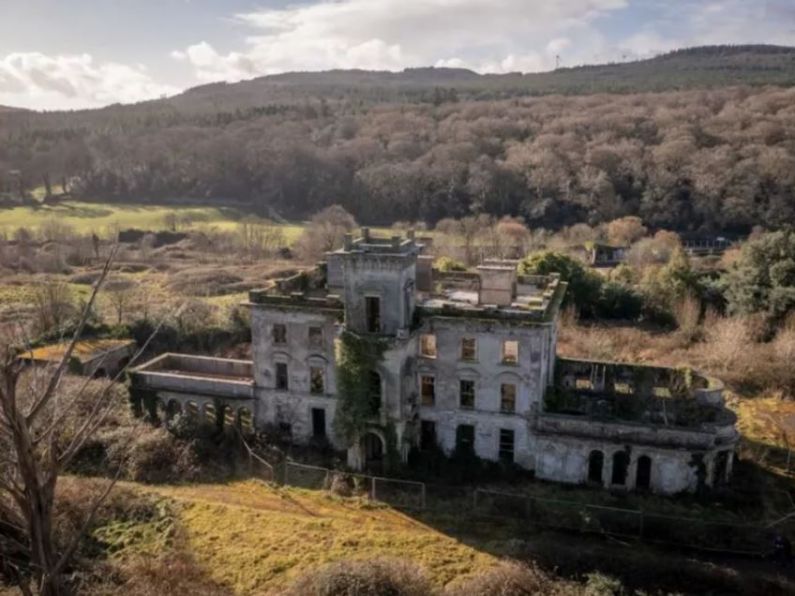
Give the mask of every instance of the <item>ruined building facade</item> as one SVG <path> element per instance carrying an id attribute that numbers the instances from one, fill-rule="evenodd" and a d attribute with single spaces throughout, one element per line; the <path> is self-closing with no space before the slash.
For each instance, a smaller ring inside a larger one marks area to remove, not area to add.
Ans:
<path id="1" fill-rule="evenodd" d="M 167 412 L 199 413 L 210 408 L 220 420 L 229 412 L 259 428 L 275 429 L 301 444 L 324 440 L 347 454 L 349 465 L 355 469 L 377 468 L 390 448 L 406 461 L 411 450 L 441 449 L 448 454 L 464 448 L 487 460 L 509 462 L 535 472 L 537 478 L 572 483 L 591 483 L 611 488 L 644 489 L 669 494 L 725 483 L 730 474 L 737 435 L 734 415 L 724 407 L 721 385 L 691 371 L 561 359 L 556 357 L 558 315 L 566 285 L 556 276 L 517 276 L 515 262 L 486 262 L 474 272 L 440 273 L 413 237 L 375 238 L 366 229 L 358 239 L 350 237 L 317 268 L 277 282 L 265 290 L 251 292 L 252 362 L 166 354 L 134 370 L 133 387 L 136 394 L 160 401 Z M 346 396 L 341 395 L 339 373 L 340 342 L 344 336 L 375 340 L 381 348 L 373 366 L 361 375 L 373 408 L 354 436 L 345 436 L 333 421 Z"/>

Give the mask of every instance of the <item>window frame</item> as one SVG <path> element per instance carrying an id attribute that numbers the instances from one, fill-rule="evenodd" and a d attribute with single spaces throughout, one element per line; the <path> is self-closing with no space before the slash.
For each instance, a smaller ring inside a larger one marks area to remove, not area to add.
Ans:
<path id="1" fill-rule="evenodd" d="M 475 409 L 476 397 L 476 384 L 475 380 L 471 379 L 459 379 L 459 407 L 463 409 Z M 464 402 L 464 385 L 465 383 L 471 386 L 471 404 L 467 405 Z"/>
<path id="2" fill-rule="evenodd" d="M 274 386 L 277 391 L 289 391 L 289 366 L 287 362 L 277 361 L 274 365 Z M 284 376 L 279 373 L 283 366 Z M 282 378 L 284 383 L 279 383 Z"/>
<path id="3" fill-rule="evenodd" d="M 326 371 L 324 366 L 314 366 L 310 365 L 309 369 L 310 373 L 309 392 L 312 395 L 326 395 Z M 320 390 L 316 391 L 315 378 L 315 373 L 319 373 L 320 383 Z"/>
<path id="4" fill-rule="evenodd" d="M 477 339 L 474 337 L 461 337 L 460 354 L 460 360 L 467 362 L 477 362 Z M 470 358 L 466 357 L 465 352 L 465 342 L 470 341 L 472 342 L 472 357 Z"/>
<path id="5" fill-rule="evenodd" d="M 435 382 L 435 375 L 420 373 L 420 398 L 422 406 L 435 406 L 436 391 Z M 432 387 L 432 392 L 428 399 L 426 399 L 425 386 L 426 388 L 426 380 L 430 380 L 428 384 Z"/>
<path id="6" fill-rule="evenodd" d="M 322 349 L 324 344 L 324 331 L 322 326 L 310 325 L 308 328 L 308 344 L 310 348 Z M 312 334 L 314 330 L 316 333 Z"/>
<path id="7" fill-rule="evenodd" d="M 509 413 L 516 413 L 518 393 L 518 387 L 516 383 L 510 382 L 500 382 L 500 412 L 508 414 Z M 512 394 L 513 405 L 512 409 L 508 409 L 504 407 L 505 403 L 505 387 L 512 387 L 513 396 Z"/>
<path id="8" fill-rule="evenodd" d="M 283 323 L 274 323 L 272 327 L 272 331 L 271 335 L 273 344 L 276 345 L 285 345 L 288 343 L 287 334 L 287 325 Z"/>
<path id="9" fill-rule="evenodd" d="M 429 333 L 427 334 L 420 334 L 420 356 L 424 358 L 432 359 L 436 359 L 438 354 L 437 347 L 436 335 Z M 432 344 L 432 351 L 426 351 L 426 339 Z"/>
<path id="10" fill-rule="evenodd" d="M 502 357 L 501 363 L 507 365 L 517 365 L 519 362 L 519 358 L 520 348 L 518 340 L 503 340 L 502 344 L 501 359 Z M 510 355 L 508 348 L 509 344 L 515 346 L 514 355 Z"/>
<path id="11" fill-rule="evenodd" d="M 500 428 L 498 438 L 498 459 L 504 463 L 515 463 L 516 432 L 512 429 Z M 505 435 L 510 432 L 510 448 L 509 450 L 504 447 L 506 443 Z M 510 452 L 510 458 L 505 456 Z"/>

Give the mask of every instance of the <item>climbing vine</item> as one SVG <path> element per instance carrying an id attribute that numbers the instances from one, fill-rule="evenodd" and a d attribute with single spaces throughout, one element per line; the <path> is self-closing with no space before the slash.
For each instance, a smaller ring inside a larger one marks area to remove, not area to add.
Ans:
<path id="1" fill-rule="evenodd" d="M 378 414 L 380 403 L 376 398 L 372 381 L 373 376 L 386 348 L 386 343 L 383 339 L 361 336 L 346 330 L 338 341 L 336 358 L 338 393 L 338 402 L 334 422 L 336 432 L 351 443 L 364 432 L 368 421 Z"/>

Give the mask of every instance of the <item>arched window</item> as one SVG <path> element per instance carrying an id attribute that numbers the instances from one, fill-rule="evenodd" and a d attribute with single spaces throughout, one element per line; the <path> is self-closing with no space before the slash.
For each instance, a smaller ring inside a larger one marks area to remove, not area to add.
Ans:
<path id="1" fill-rule="evenodd" d="M 651 469 L 652 461 L 649 456 L 644 455 L 639 457 L 637 462 L 636 479 L 636 489 L 641 490 L 646 490 L 650 489 L 651 481 Z"/>
<path id="2" fill-rule="evenodd" d="M 596 450 L 592 450 L 589 456 L 588 465 L 588 480 L 589 482 L 601 485 L 603 484 L 603 477 L 604 455 L 602 451 Z"/>
<path id="3" fill-rule="evenodd" d="M 624 451 L 619 451 L 614 454 L 613 459 L 613 466 L 611 483 L 614 485 L 623 485 L 626 483 L 629 460 L 628 454 Z"/>

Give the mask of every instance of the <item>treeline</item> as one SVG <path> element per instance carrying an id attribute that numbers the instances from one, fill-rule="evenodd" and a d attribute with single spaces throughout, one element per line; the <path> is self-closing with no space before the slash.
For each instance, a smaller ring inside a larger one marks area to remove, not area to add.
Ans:
<path id="1" fill-rule="evenodd" d="M 753 88 L 739 87 L 646 94 L 526 97 L 499 101 L 453 101 L 369 104 L 346 101 L 309 101 L 265 108 L 182 111 L 167 103 L 75 113 L 38 114 L 13 112 L 0 114 L 0 186 L 8 195 L 42 186 L 56 193 L 61 186 L 75 197 L 100 201 L 166 202 L 178 198 L 246 201 L 256 213 L 300 219 L 333 204 L 343 205 L 360 223 L 387 224 L 400 220 L 434 223 L 440 219 L 482 213 L 523 217 L 530 227 L 557 228 L 579 222 L 597 224 L 628 215 L 639 215 L 648 226 L 679 231 L 745 233 L 757 224 L 773 229 L 795 218 L 795 88 Z"/>

